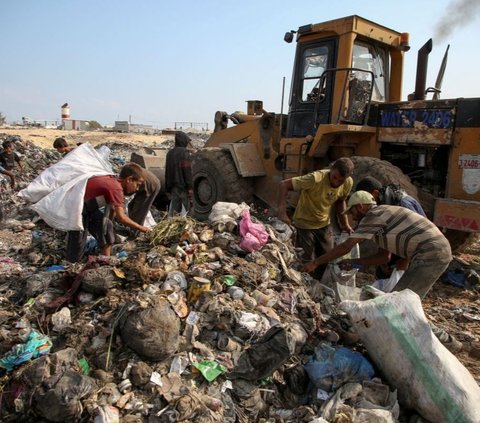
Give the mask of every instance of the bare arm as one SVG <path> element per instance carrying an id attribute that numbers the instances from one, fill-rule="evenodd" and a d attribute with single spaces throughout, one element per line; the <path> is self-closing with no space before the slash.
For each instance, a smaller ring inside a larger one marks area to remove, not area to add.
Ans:
<path id="1" fill-rule="evenodd" d="M 291 179 L 282 180 L 279 184 L 279 190 L 277 208 L 277 215 L 279 219 L 288 224 L 291 224 L 290 220 L 287 215 L 286 210 L 286 202 L 289 190 L 293 190 L 293 185 Z"/>
<path id="2" fill-rule="evenodd" d="M 381 249 L 375 254 L 367 257 L 361 258 L 343 260 L 340 262 L 340 266 L 357 264 L 360 265 L 376 265 L 385 264 L 389 262 L 391 254 L 388 250 Z"/>
<path id="3" fill-rule="evenodd" d="M 130 227 L 134 229 L 138 230 L 142 232 L 148 232 L 151 230 L 150 229 L 135 222 L 131 219 L 128 216 L 123 208 L 124 207 L 116 207 L 115 210 L 116 219 L 122 224 Z"/>
<path id="4" fill-rule="evenodd" d="M 337 217 L 342 230 L 348 232 L 350 235 L 353 231 L 353 230 L 349 223 L 348 219 L 348 215 L 342 213 L 346 210 L 347 206 L 345 199 L 338 199 L 335 203 L 335 208 Z"/>
<path id="5" fill-rule="evenodd" d="M 358 238 L 349 238 L 344 242 L 338 245 L 328 252 L 324 254 L 316 259 L 310 262 L 305 264 L 301 270 L 306 272 L 310 272 L 314 270 L 319 266 L 327 263 L 341 257 L 349 252 L 355 245 L 364 239 Z"/>
<path id="6" fill-rule="evenodd" d="M 6 170 L 2 170 L 4 171 L 0 172 L 6 175 L 10 178 L 10 185 L 13 190 L 15 187 L 15 174 L 13 172 Z"/>

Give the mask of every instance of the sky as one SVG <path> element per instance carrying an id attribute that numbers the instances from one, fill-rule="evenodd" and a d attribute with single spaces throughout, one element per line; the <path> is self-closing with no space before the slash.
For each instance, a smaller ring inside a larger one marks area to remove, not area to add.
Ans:
<path id="1" fill-rule="evenodd" d="M 450 44 L 449 57 L 442 88 L 441 98 L 480 97 L 479 68 L 480 0 L 365 0 L 361 1 L 289 0 L 238 1 L 194 0 L 172 1 L 148 0 L 0 0 L 0 111 L 9 122 L 18 121 L 24 116 L 36 120 L 60 120 L 62 104 L 69 103 L 71 119 L 95 120 L 104 125 L 113 125 L 115 120 L 126 120 L 159 128 L 173 127 L 175 122 L 192 122 L 213 128 L 214 113 L 219 110 L 228 112 L 246 111 L 246 100 L 263 100 L 266 111 L 279 113 L 282 109 L 282 81 L 285 76 L 284 114 L 288 111 L 288 97 L 296 43 L 287 44 L 282 40 L 285 32 L 307 24 L 321 22 L 355 14 L 401 32 L 409 32 L 411 49 L 406 55 L 402 99 L 414 90 L 417 54 L 418 50 L 429 38 L 433 38 L 433 50 L 429 58 L 427 86 L 433 86 L 446 46 Z"/>

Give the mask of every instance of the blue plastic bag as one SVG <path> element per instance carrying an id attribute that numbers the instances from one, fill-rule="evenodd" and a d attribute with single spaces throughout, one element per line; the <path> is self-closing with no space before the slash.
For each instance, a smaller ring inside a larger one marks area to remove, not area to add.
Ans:
<path id="1" fill-rule="evenodd" d="M 0 359 L 0 366 L 8 371 L 14 370 L 14 367 L 32 358 L 36 358 L 49 352 L 52 346 L 52 343 L 49 338 L 34 330 L 31 330 L 26 339 L 24 344 L 18 344 L 16 345 Z"/>
<path id="2" fill-rule="evenodd" d="M 310 357 L 304 367 L 311 381 L 316 387 L 329 392 L 337 389 L 341 386 L 346 383 L 354 382 L 359 383 L 365 380 L 370 380 L 374 375 L 374 370 L 371 364 L 362 354 L 343 347 L 333 346 L 326 344 L 320 344 L 316 349 L 314 355 Z"/>

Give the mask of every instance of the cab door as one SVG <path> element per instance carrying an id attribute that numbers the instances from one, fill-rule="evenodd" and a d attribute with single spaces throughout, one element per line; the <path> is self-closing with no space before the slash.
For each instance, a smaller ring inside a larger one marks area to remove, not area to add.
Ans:
<path id="1" fill-rule="evenodd" d="M 316 131 L 315 125 L 330 123 L 331 115 L 332 91 L 333 87 L 334 73 L 328 73 L 320 87 L 322 73 L 327 69 L 335 67 L 337 50 L 337 39 L 328 39 L 297 44 L 297 49 L 292 82 L 287 129 L 287 137 L 302 137 L 308 135 L 314 135 Z"/>

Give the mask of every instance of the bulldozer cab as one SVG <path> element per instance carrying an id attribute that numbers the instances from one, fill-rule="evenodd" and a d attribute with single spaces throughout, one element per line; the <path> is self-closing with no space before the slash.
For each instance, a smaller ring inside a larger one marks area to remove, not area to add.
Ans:
<path id="1" fill-rule="evenodd" d="M 318 126 L 328 124 L 352 124 L 365 125 L 368 118 L 369 108 L 372 101 L 377 102 L 396 101 L 400 99 L 401 71 L 403 64 L 402 46 L 400 42 L 401 34 L 357 16 L 352 16 L 320 24 L 301 26 L 297 32 L 297 46 L 291 88 L 287 134 L 287 138 L 302 137 L 315 134 Z"/>

